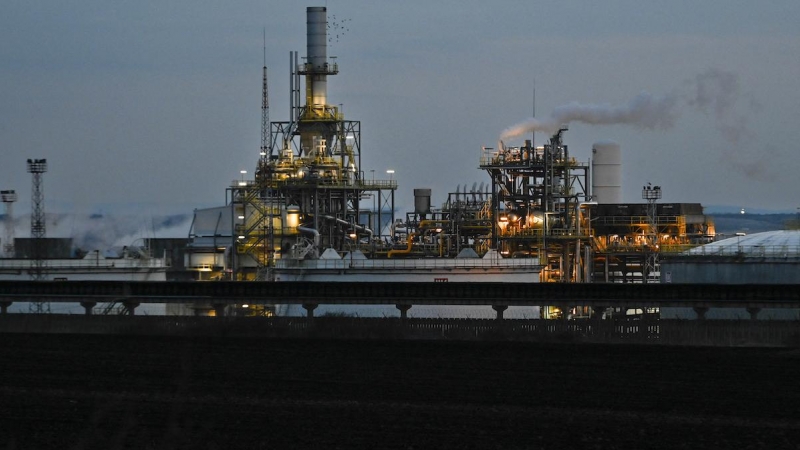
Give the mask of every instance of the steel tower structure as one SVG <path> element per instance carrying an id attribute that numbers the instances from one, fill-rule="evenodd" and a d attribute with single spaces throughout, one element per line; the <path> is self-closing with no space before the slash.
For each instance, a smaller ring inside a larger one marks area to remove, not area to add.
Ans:
<path id="1" fill-rule="evenodd" d="M 31 275 L 34 280 L 43 280 L 46 267 L 46 250 L 45 245 L 46 227 L 44 207 L 43 174 L 47 172 L 47 163 L 46 159 L 27 159 L 27 166 L 28 172 L 32 174 L 32 203 L 31 226 L 32 250 L 32 260 Z M 35 313 L 50 313 L 50 307 L 49 302 L 31 302 L 29 305 L 29 311 Z"/>
<path id="2" fill-rule="evenodd" d="M 569 155 L 568 146 L 562 143 L 563 128 L 551 137 L 548 143 L 537 149 L 528 139 L 522 147 L 504 147 L 502 143 L 500 149 L 484 148 L 481 157 L 480 168 L 487 171 L 491 179 L 492 218 L 491 243 L 502 255 L 510 257 L 538 257 L 545 267 L 542 273 L 543 281 L 578 282 L 589 281 L 587 250 L 591 248 L 591 231 L 588 218 L 588 211 L 582 208 L 588 204 L 588 164 L 580 163 Z"/>
<path id="3" fill-rule="evenodd" d="M 653 186 L 649 183 L 642 188 L 642 198 L 647 201 L 647 208 L 648 228 L 646 236 L 646 249 L 645 264 L 643 270 L 643 282 L 647 283 L 653 275 L 657 273 L 658 269 L 659 244 L 658 231 L 658 219 L 656 203 L 662 196 L 661 186 Z"/>
<path id="4" fill-rule="evenodd" d="M 301 63 L 296 52 L 290 52 L 290 121 L 269 122 L 266 68 L 264 69 L 262 99 L 262 145 L 254 180 L 236 180 L 228 190 L 227 199 L 232 206 L 233 244 L 232 279 L 267 279 L 273 257 L 294 258 L 315 257 L 328 248 L 344 251 L 362 247 L 368 252 L 375 240 L 380 238 L 382 225 L 389 219 L 394 220 L 394 192 L 397 186 L 396 181 L 367 179 L 361 169 L 361 144 L 360 121 L 345 120 L 341 107 L 328 104 L 327 77 L 338 74 L 339 68 L 334 57 L 327 57 L 327 7 L 307 7 L 307 55 Z M 304 103 L 301 103 L 301 76 L 304 77 Z M 361 203 L 370 203 L 377 198 L 375 211 Z"/>
<path id="5" fill-rule="evenodd" d="M 13 190 L 4 190 L 0 192 L 0 196 L 5 207 L 5 240 L 3 243 L 2 251 L 7 258 L 10 258 L 14 257 L 14 241 L 15 237 L 14 228 L 13 203 L 17 201 L 17 193 Z"/>

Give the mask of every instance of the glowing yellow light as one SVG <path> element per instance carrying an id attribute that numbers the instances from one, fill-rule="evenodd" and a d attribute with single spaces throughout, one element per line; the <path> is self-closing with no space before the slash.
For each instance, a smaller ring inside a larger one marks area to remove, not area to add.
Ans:
<path id="1" fill-rule="evenodd" d="M 299 207 L 293 205 L 287 206 L 287 226 L 290 228 L 295 228 L 299 226 L 299 220 L 300 212 Z"/>

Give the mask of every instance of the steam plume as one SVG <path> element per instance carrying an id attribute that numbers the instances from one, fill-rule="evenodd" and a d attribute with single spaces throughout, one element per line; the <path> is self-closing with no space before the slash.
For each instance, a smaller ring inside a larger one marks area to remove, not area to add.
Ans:
<path id="1" fill-rule="evenodd" d="M 624 105 L 571 103 L 555 108 L 547 119 L 531 118 L 507 128 L 501 133 L 500 140 L 505 141 L 533 132 L 556 133 L 560 127 L 576 122 L 592 125 L 627 125 L 641 129 L 671 129 L 683 112 L 692 110 L 713 117 L 717 130 L 728 145 L 723 151 L 733 168 L 749 177 L 758 178 L 766 174 L 763 165 L 743 161 L 738 149 L 742 148 L 745 139 L 751 136 L 747 122 L 748 117 L 736 110 L 745 96 L 741 93 L 738 78 L 735 74 L 717 69 L 710 69 L 682 82 L 681 87 L 663 96 L 655 96 L 646 92 L 640 93 Z M 758 105 L 751 99 L 749 107 L 758 110 Z"/>
<path id="2" fill-rule="evenodd" d="M 562 126 L 574 122 L 579 122 L 594 125 L 626 124 L 645 129 L 667 129 L 673 127 L 676 116 L 675 109 L 677 98 L 673 95 L 661 97 L 656 97 L 646 92 L 642 92 L 631 100 L 628 104 L 615 106 L 608 104 L 582 104 L 574 102 L 556 108 L 548 119 L 540 119 L 532 118 L 504 130 L 501 135 L 501 141 L 517 137 L 530 132 L 542 132 L 553 134 Z"/>
<path id="3" fill-rule="evenodd" d="M 192 216 L 188 214 L 158 215 L 147 218 L 124 213 L 114 214 L 90 214 L 92 215 L 51 213 L 46 216 L 47 223 L 48 237 L 71 237 L 73 241 L 73 247 L 88 251 L 95 250 L 105 250 L 116 246 L 132 245 L 136 240 L 147 237 L 149 238 L 184 237 L 188 236 Z M 28 227 L 25 226 L 30 223 L 29 215 L 24 215 L 14 219 L 18 237 L 27 237 Z"/>

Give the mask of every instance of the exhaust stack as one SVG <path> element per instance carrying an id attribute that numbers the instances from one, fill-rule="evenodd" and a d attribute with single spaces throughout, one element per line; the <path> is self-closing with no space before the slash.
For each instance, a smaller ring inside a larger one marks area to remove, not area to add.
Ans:
<path id="1" fill-rule="evenodd" d="M 307 94 L 307 106 L 316 110 L 324 108 L 327 103 L 327 75 L 328 71 L 327 50 L 327 7 L 307 7 L 307 60 L 306 69 L 310 83 L 310 90 Z"/>

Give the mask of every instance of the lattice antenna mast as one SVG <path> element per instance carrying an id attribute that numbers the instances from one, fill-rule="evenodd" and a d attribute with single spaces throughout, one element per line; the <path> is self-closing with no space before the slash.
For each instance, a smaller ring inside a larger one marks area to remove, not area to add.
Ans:
<path id="1" fill-rule="evenodd" d="M 264 55 L 262 89 L 262 112 L 261 135 L 261 142 L 260 155 L 262 160 L 267 158 L 271 144 L 271 129 L 269 117 L 268 76 L 266 62 L 266 32 L 264 29 L 264 44 L 263 49 Z"/>
<path id="2" fill-rule="evenodd" d="M 0 196 L 5 207 L 5 239 L 2 247 L 2 251 L 5 255 L 5 257 L 10 258 L 14 257 L 14 241 L 15 237 L 14 228 L 13 203 L 17 201 L 17 193 L 13 190 L 4 190 L 0 192 Z"/>
<path id="3" fill-rule="evenodd" d="M 32 260 L 31 275 L 34 280 L 43 280 L 45 271 L 45 243 L 46 231 L 44 205 L 44 194 L 42 182 L 42 176 L 47 170 L 47 164 L 46 159 L 28 159 L 27 164 L 28 172 L 32 174 L 32 204 L 31 227 L 32 249 Z M 29 311 L 35 313 L 50 313 L 49 302 L 31 302 L 29 305 Z"/>

